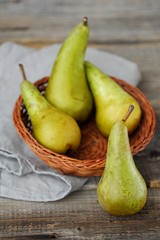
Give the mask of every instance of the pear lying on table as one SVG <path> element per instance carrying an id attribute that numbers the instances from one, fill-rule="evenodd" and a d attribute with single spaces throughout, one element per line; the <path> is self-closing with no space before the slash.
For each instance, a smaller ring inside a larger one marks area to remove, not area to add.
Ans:
<path id="1" fill-rule="evenodd" d="M 87 23 L 87 19 L 88 18 L 84 17 L 83 22 L 79 23 L 72 31 L 66 39 L 62 45 L 59 51 L 55 62 L 52 69 L 51 75 L 49 79 L 45 94 L 46 99 L 52 104 L 56 107 L 70 115 L 78 122 L 84 122 L 89 116 L 92 110 L 92 97 L 87 84 L 84 67 L 84 58 L 88 41 L 89 33 L 89 28 Z"/>
<path id="2" fill-rule="evenodd" d="M 112 127 L 116 122 L 121 120 L 126 112 L 131 103 L 134 107 L 134 111 L 132 115 L 126 123 L 128 130 L 129 134 L 133 133 L 138 126 L 141 118 L 141 109 L 138 102 L 128 93 L 117 83 L 89 61 L 85 61 L 85 67 L 87 79 L 95 102 L 96 110 L 96 122 L 97 126 L 101 133 L 105 136 L 109 136 L 110 131 Z"/>
<path id="3" fill-rule="evenodd" d="M 116 215 L 129 215 L 134 214 L 140 211 L 144 206 L 146 202 L 147 194 L 147 189 L 146 184 L 142 176 L 138 170 L 133 159 L 130 147 L 127 128 L 125 122 L 127 119 L 133 108 L 133 106 L 131 106 L 128 113 L 126 117 L 121 121 L 116 122 L 112 128 L 109 136 L 108 143 L 107 155 L 105 168 L 102 176 L 98 184 L 97 191 L 97 196 L 99 203 L 102 207 L 105 210 L 111 214 Z"/>
<path id="4" fill-rule="evenodd" d="M 74 150 L 78 148 L 81 138 L 81 134 L 80 129 L 76 121 L 72 117 L 58 109 L 57 109 L 50 104 L 33 84 L 27 80 L 24 71 L 23 67 L 20 63 L 20 66 L 24 79 L 21 84 L 21 92 L 24 103 L 28 113 L 31 120 L 33 133 L 34 138 L 42 145 L 48 149 L 58 153 L 66 153 L 67 150 L 70 149 Z"/>

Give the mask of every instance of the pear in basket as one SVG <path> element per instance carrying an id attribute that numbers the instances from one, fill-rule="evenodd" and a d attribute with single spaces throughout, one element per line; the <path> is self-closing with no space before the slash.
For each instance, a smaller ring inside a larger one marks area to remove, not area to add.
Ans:
<path id="1" fill-rule="evenodd" d="M 82 22 L 75 26 L 75 27 L 71 32 L 62 45 L 59 51 L 52 69 L 51 75 L 48 82 L 48 86 L 46 88 L 45 96 L 48 101 L 56 107 L 61 110 L 72 116 L 76 121 L 80 122 L 84 122 L 89 116 L 92 110 L 92 106 L 93 100 L 87 84 L 84 67 L 84 58 L 88 41 L 89 33 L 89 29 L 87 19 L 87 17 L 84 17 Z"/>
<path id="2" fill-rule="evenodd" d="M 94 65 L 87 60 L 85 63 L 86 74 L 90 88 L 92 92 L 95 103 L 96 109 L 96 122 L 97 126 L 101 133 L 105 136 L 109 136 L 112 127 L 116 122 L 121 120 L 125 114 L 128 108 L 128 106 L 132 104 L 134 107 L 134 111 L 133 113 L 126 123 L 128 130 L 129 134 L 133 133 L 138 126 L 141 118 L 141 109 L 139 103 L 117 83 Z"/>
<path id="3" fill-rule="evenodd" d="M 76 121 L 72 117 L 58 109 L 52 106 L 44 97 L 36 87 L 36 86 L 27 80 L 24 71 L 23 67 L 20 63 L 20 66 L 24 79 L 21 84 L 21 92 L 24 103 L 28 113 L 31 120 L 33 133 L 34 138 L 42 145 L 47 148 L 55 152 L 64 154 L 69 149 L 73 149 L 71 150 L 77 149 L 80 143 L 81 138 L 81 134 L 80 129 Z"/>

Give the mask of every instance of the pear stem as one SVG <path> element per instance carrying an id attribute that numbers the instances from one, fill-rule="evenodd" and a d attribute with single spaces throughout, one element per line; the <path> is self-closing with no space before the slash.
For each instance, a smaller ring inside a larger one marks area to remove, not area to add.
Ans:
<path id="1" fill-rule="evenodd" d="M 83 17 L 83 25 L 86 26 L 88 25 L 88 18 L 87 17 Z"/>
<path id="2" fill-rule="evenodd" d="M 20 69 L 23 77 L 23 80 L 26 80 L 26 76 L 23 65 L 21 64 L 19 64 Z"/>
<path id="3" fill-rule="evenodd" d="M 123 118 L 122 121 L 125 122 L 126 122 L 128 118 L 134 109 L 134 106 L 132 105 L 130 105 L 126 114 Z"/>

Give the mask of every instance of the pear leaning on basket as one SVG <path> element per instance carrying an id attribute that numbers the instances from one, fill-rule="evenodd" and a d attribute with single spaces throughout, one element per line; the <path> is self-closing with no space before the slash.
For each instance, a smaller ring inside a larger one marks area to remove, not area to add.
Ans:
<path id="1" fill-rule="evenodd" d="M 103 209 L 111 214 L 116 215 L 129 215 L 134 214 L 140 211 L 144 206 L 146 202 L 147 194 L 147 189 L 146 184 L 142 176 L 138 170 L 133 159 L 130 147 L 128 134 L 128 130 L 126 126 L 127 119 L 131 113 L 135 106 L 131 105 L 126 115 L 121 121 L 117 121 L 113 126 L 110 133 L 108 141 L 108 145 L 106 161 L 105 168 L 102 176 L 98 184 L 97 191 L 97 197 L 99 202 Z"/>

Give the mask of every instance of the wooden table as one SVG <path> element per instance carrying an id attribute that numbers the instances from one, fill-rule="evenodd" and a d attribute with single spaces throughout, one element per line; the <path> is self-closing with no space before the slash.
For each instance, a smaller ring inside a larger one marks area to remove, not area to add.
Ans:
<path id="1" fill-rule="evenodd" d="M 95 239 L 100 240 L 104 239 L 133 240 L 147 239 L 154 240 L 160 239 L 160 0 L 143 0 L 139 1 L 129 0 L 116 0 L 108 1 L 98 0 L 79 1 L 65 0 L 67 1 L 49 0 L 9 0 L 0 0 L 0 43 L 11 41 L 26 45 L 32 47 L 41 47 L 52 44 L 56 42 L 62 42 L 73 26 L 79 22 L 84 15 L 88 16 L 91 29 L 90 38 L 90 46 L 117 54 L 127 58 L 137 63 L 142 73 L 142 80 L 139 87 L 149 100 L 155 110 L 157 122 L 157 127 L 155 135 L 152 141 L 145 150 L 135 156 L 135 161 L 137 166 L 147 182 L 148 192 L 147 203 L 143 210 L 134 216 L 124 217 L 118 217 L 112 216 L 103 211 L 97 202 L 96 195 L 96 190 L 97 182 L 93 185 L 89 186 L 71 194 L 64 199 L 56 202 L 42 203 L 22 201 L 0 198 L 0 239 L 16 239 L 14 240 L 34 239 L 38 240 L 43 239 Z"/>

